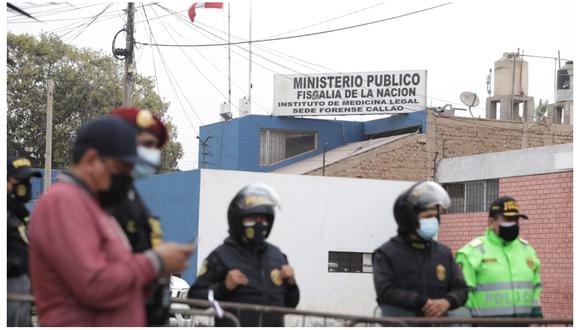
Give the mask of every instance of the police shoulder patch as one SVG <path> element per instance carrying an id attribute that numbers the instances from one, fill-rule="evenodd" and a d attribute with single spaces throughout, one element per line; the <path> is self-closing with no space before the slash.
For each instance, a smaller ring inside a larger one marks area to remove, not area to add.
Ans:
<path id="1" fill-rule="evenodd" d="M 527 245 L 529 245 L 529 242 L 524 239 L 520 237 L 517 238 L 524 244 Z"/>
<path id="2" fill-rule="evenodd" d="M 207 264 L 207 262 L 208 264 L 207 259 L 205 259 L 202 264 L 198 273 L 198 276 L 200 276 L 204 275 L 207 271 L 208 269 Z"/>

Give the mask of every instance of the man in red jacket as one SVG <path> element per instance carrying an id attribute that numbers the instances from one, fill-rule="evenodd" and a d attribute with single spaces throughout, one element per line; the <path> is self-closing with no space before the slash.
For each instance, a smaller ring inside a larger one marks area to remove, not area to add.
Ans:
<path id="1" fill-rule="evenodd" d="M 73 166 L 70 172 L 64 173 L 48 192 L 39 199 L 31 216 L 30 249 L 30 268 L 32 288 L 39 311 L 39 323 L 43 326 L 146 326 L 146 319 L 144 306 L 148 287 L 157 277 L 184 270 L 193 249 L 193 245 L 180 245 L 173 243 L 163 243 L 142 253 L 132 253 L 128 240 L 115 220 L 104 211 L 100 202 L 127 194 L 129 174 L 134 164 L 140 162 L 136 149 L 136 130 L 121 119 L 109 117 L 90 121 L 79 130 L 73 149 Z"/>

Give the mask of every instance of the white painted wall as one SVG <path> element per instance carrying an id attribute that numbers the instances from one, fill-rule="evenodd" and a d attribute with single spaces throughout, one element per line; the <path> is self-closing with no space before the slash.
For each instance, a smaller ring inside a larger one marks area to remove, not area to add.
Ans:
<path id="1" fill-rule="evenodd" d="M 443 159 L 439 164 L 437 170 L 437 181 L 441 183 L 458 182 L 490 179 L 539 174 L 550 173 L 561 171 L 568 171 L 573 169 L 573 144 L 559 144 L 540 147 L 522 149 L 500 152 L 466 156 Z"/>
<path id="2" fill-rule="evenodd" d="M 412 182 L 340 178 L 215 170 L 202 170 L 200 189 L 198 270 L 201 263 L 213 249 L 223 242 L 227 235 L 227 208 L 231 199 L 244 185 L 260 182 L 270 185 L 279 195 L 282 208 L 276 217 L 273 229 L 268 241 L 279 247 L 288 256 L 290 264 L 294 267 L 301 294 L 299 309 L 366 315 L 371 315 L 376 305 L 372 273 L 328 273 L 328 251 L 371 252 L 391 237 L 396 235 L 396 226 L 392 213 L 393 202 L 399 194 L 410 186 Z"/>

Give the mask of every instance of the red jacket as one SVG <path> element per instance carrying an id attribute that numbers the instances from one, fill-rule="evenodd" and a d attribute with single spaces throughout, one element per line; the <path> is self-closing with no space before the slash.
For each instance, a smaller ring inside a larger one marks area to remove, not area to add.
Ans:
<path id="1" fill-rule="evenodd" d="M 102 209 L 88 191 L 72 182 L 57 182 L 38 201 L 31 216 L 30 235 L 30 272 L 33 292 L 39 311 L 39 323 L 43 326 L 146 326 L 145 308 L 146 288 L 157 276 L 159 265 L 152 250 L 137 254 L 132 253 L 126 237 L 115 220 Z"/>

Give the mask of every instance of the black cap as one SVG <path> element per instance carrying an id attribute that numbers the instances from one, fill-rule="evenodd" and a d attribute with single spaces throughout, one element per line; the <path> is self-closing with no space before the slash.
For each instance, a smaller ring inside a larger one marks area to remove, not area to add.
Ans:
<path id="1" fill-rule="evenodd" d="M 148 164 L 137 155 L 137 146 L 136 139 L 138 130 L 121 118 L 107 116 L 102 118 L 92 120 L 83 125 L 78 132 L 73 148 L 73 153 L 81 153 L 90 148 L 96 149 L 101 156 L 107 156 L 121 160 L 131 164 L 141 163 Z"/>
<path id="2" fill-rule="evenodd" d="M 521 218 L 528 219 L 527 215 L 519 213 L 519 207 L 516 200 L 509 196 L 502 196 L 494 201 L 490 206 L 489 215 L 490 217 L 495 218 L 495 216 L 500 215 L 507 217 L 516 217 L 516 216 Z"/>
<path id="3" fill-rule="evenodd" d="M 7 159 L 8 166 L 7 169 L 7 176 L 12 177 L 18 180 L 22 180 L 27 179 L 32 176 L 41 177 L 41 172 L 31 167 L 31 163 L 27 158 L 13 156 L 9 156 Z"/>

